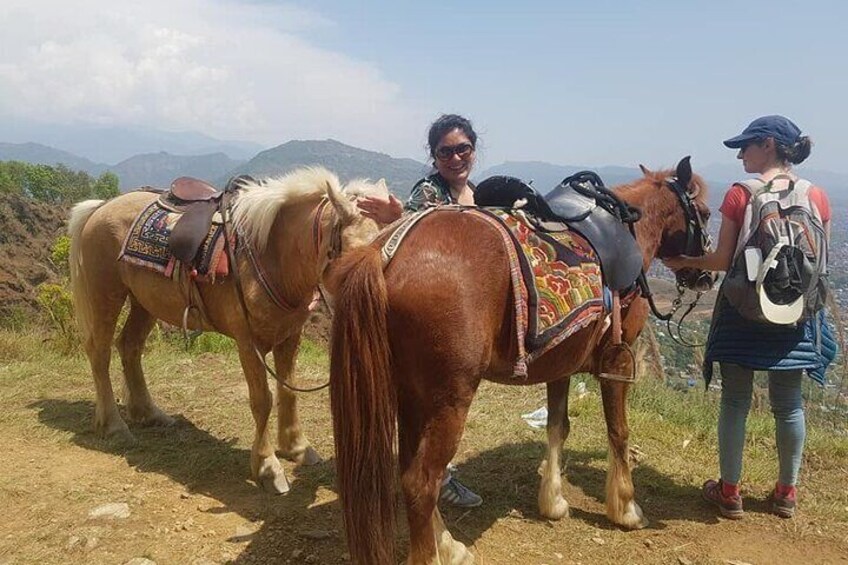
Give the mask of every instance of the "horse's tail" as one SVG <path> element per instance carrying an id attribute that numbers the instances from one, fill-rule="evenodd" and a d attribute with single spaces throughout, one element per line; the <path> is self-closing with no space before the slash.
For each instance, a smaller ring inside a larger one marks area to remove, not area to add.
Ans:
<path id="1" fill-rule="evenodd" d="M 330 375 L 330 390 L 335 442 L 337 478 L 351 560 L 358 564 L 394 565 L 395 493 L 396 462 L 393 451 L 397 408 L 396 393 L 392 382 L 390 351 L 387 330 L 387 293 L 379 250 L 369 246 L 353 251 L 341 260 L 334 277 L 338 281 L 333 322 Z"/>
<path id="2" fill-rule="evenodd" d="M 83 267 L 83 260 L 81 233 L 89 218 L 105 201 L 101 200 L 86 200 L 77 204 L 72 208 L 68 224 L 68 234 L 70 238 L 69 265 L 71 288 L 77 325 L 84 343 L 91 331 L 91 317 L 90 312 L 91 298 L 89 297 Z"/>

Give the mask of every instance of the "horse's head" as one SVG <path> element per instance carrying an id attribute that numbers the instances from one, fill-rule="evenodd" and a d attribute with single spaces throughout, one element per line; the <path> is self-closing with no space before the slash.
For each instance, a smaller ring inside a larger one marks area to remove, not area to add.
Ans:
<path id="1" fill-rule="evenodd" d="M 706 184 L 700 176 L 692 172 L 689 156 L 682 158 L 671 177 L 665 172 L 655 173 L 640 165 L 641 170 L 646 177 L 653 180 L 664 190 L 670 190 L 677 203 L 676 209 L 677 213 L 667 214 L 664 220 L 663 229 L 657 255 L 658 259 L 680 255 L 697 256 L 703 255 L 711 249 L 711 243 L 707 228 L 710 211 L 706 203 Z M 705 291 L 711 288 L 715 280 L 713 273 L 691 268 L 683 268 L 675 272 L 677 284 L 696 291 Z"/>
<path id="2" fill-rule="evenodd" d="M 336 212 L 338 219 L 333 231 L 337 233 L 337 240 L 332 244 L 336 247 L 331 250 L 331 254 L 338 255 L 348 250 L 368 244 L 380 230 L 379 225 L 374 221 L 362 215 L 356 203 L 356 199 L 363 196 L 376 196 L 388 200 L 389 192 L 385 179 L 381 179 L 375 183 L 367 180 L 356 179 L 350 182 L 342 190 L 327 181 L 327 195 L 329 200 Z"/>

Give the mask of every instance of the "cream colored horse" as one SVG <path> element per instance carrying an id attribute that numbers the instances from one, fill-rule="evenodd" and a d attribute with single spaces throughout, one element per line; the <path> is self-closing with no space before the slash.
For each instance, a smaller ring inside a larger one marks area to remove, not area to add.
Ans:
<path id="1" fill-rule="evenodd" d="M 257 428 L 251 454 L 252 477 L 266 490 L 284 494 L 290 486 L 269 438 L 268 425 L 273 399 L 257 349 L 263 356 L 271 350 L 278 379 L 292 384 L 295 357 L 309 305 L 332 254 L 368 242 L 378 230 L 376 223 L 362 217 L 352 199 L 362 194 L 388 195 L 385 183 L 352 182 L 342 191 L 338 178 L 324 168 L 304 168 L 277 179 L 246 185 L 235 201 L 233 220 L 243 235 L 243 243 L 250 245 L 270 284 L 286 308 L 275 305 L 257 275 L 257 271 L 241 246 L 236 259 L 249 317 L 246 324 L 232 274 L 215 283 L 198 284 L 206 315 L 192 314 L 187 327 L 218 332 L 235 339 L 249 390 L 250 405 Z M 175 421 L 156 406 L 147 388 L 141 365 L 143 345 L 157 318 L 179 327 L 187 304 L 178 282 L 145 268 L 116 260 L 136 216 L 158 196 L 142 191 L 128 193 L 107 201 L 84 201 L 73 208 L 69 222 L 71 277 L 76 316 L 96 386 L 95 430 L 102 435 L 133 437 L 118 410 L 109 376 L 111 345 L 120 311 L 129 297 L 129 315 L 116 343 L 123 365 L 126 414 L 133 423 L 170 426 Z M 278 382 L 278 443 L 281 454 L 291 460 L 310 465 L 320 460 L 300 428 L 294 394 Z M 319 206 L 326 197 L 330 202 L 320 214 Z"/>

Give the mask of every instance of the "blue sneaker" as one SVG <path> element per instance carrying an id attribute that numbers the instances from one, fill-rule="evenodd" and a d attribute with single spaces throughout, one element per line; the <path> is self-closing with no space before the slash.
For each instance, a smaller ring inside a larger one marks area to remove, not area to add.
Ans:
<path id="1" fill-rule="evenodd" d="M 482 498 L 457 480 L 452 475 L 448 482 L 442 485 L 440 492 L 439 500 L 461 508 L 473 508 L 482 505 Z"/>

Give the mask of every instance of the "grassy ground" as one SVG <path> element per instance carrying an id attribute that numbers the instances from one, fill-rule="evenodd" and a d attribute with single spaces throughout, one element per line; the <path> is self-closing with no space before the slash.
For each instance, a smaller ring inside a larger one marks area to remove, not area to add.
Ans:
<path id="1" fill-rule="evenodd" d="M 67 345 L 43 331 L 0 331 L 0 563 L 123 563 L 142 556 L 160 563 L 339 563 L 347 560 L 335 485 L 327 391 L 299 396 L 303 426 L 326 461 L 313 467 L 284 466 L 294 483 L 292 492 L 282 498 L 263 494 L 248 479 L 248 458 L 254 430 L 237 358 L 226 338 L 204 335 L 189 353 L 177 339 L 155 334 L 143 359 L 153 397 L 164 410 L 180 419 L 172 429 L 133 429 L 139 443 L 128 447 L 101 440 L 92 434 L 93 390 L 85 357 L 67 353 Z M 571 516 L 557 523 L 541 519 L 536 508 L 537 468 L 544 450 L 544 431 L 529 428 L 519 416 L 545 404 L 543 387 L 509 387 L 485 384 L 477 395 L 457 458 L 458 476 L 486 499 L 482 507 L 471 511 L 446 510 L 445 519 L 454 536 L 472 546 L 483 563 L 848 563 L 848 437 L 843 426 L 809 424 L 798 517 L 787 521 L 768 514 L 764 500 L 777 474 L 772 422 L 766 408 L 758 409 L 749 419 L 744 478 L 746 517 L 741 523 L 722 520 L 699 500 L 699 484 L 716 475 L 716 393 L 671 391 L 646 375 L 630 393 L 631 442 L 641 454 L 634 475 L 638 499 L 652 525 L 640 532 L 625 532 L 608 524 L 603 509 L 606 438 L 596 385 L 587 378 L 588 395 L 571 403 L 572 433 L 566 445 L 565 470 Z M 323 346 L 307 342 L 301 350 L 297 369 L 302 384 L 315 385 L 325 381 L 328 363 Z M 109 520 L 89 518 L 90 510 L 110 501 L 129 504 L 129 518 Z M 113 359 L 113 381 L 120 396 L 119 360 Z M 401 527 L 401 555 L 406 545 Z"/>

